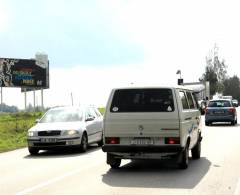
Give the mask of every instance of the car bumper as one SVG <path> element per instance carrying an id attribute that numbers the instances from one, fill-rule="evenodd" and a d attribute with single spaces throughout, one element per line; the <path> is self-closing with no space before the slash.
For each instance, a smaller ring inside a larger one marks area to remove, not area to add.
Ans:
<path id="1" fill-rule="evenodd" d="M 168 160 L 172 160 L 174 159 L 179 160 L 180 155 L 184 149 L 185 148 L 179 145 L 161 146 L 133 146 L 113 145 L 103 145 L 102 148 L 103 151 L 109 153 L 114 154 L 116 158 L 127 159 L 155 159 Z"/>
<path id="2" fill-rule="evenodd" d="M 223 116 L 216 116 L 206 115 L 205 118 L 205 122 L 230 122 L 235 120 L 235 116 L 231 115 Z"/>
<path id="3" fill-rule="evenodd" d="M 76 147 L 80 145 L 81 139 L 80 137 L 74 137 L 70 138 L 52 138 L 56 140 L 52 141 L 43 141 L 43 138 L 29 138 L 27 139 L 28 145 L 29 147 L 36 148 L 40 150 L 44 150 L 67 147 Z"/>
<path id="4" fill-rule="evenodd" d="M 141 152 L 146 153 L 159 153 L 172 152 L 176 153 L 181 152 L 185 149 L 183 147 L 178 145 L 160 146 L 133 146 L 115 145 L 103 145 L 102 148 L 103 151 L 106 152 L 112 152 L 129 153 L 137 153 Z"/>

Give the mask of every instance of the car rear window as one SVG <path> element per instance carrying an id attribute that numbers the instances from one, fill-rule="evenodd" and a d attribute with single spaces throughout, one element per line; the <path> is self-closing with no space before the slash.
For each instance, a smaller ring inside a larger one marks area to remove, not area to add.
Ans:
<path id="1" fill-rule="evenodd" d="M 115 112 L 113 113 L 122 112 L 173 112 L 174 110 L 174 106 L 172 90 L 170 89 L 123 89 L 119 90 L 116 90 L 113 97 L 112 103 L 110 108 L 110 112 Z"/>
<path id="2" fill-rule="evenodd" d="M 229 101 L 210 101 L 208 105 L 208 107 L 231 107 L 231 105 Z"/>

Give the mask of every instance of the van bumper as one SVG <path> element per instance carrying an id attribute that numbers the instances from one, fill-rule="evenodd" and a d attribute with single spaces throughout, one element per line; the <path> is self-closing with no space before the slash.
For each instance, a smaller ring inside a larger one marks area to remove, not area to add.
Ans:
<path id="1" fill-rule="evenodd" d="M 179 153 L 183 151 L 184 149 L 185 148 L 179 145 L 173 145 L 155 146 L 136 146 L 114 145 L 103 145 L 102 148 L 103 152 L 109 152 L 126 153 L 137 153 L 141 152 L 146 153 L 165 153 L 169 152 L 174 153 Z"/>

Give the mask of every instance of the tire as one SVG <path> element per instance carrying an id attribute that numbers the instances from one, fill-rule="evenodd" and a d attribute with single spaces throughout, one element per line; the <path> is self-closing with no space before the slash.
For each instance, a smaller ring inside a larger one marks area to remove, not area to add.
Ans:
<path id="1" fill-rule="evenodd" d="M 87 134 L 85 133 L 83 133 L 81 141 L 80 148 L 81 152 L 86 152 L 87 151 L 88 143 Z"/>
<path id="2" fill-rule="evenodd" d="M 110 168 L 117 169 L 120 167 L 121 163 L 121 159 L 119 158 L 115 158 L 114 155 L 107 153 L 107 164 L 108 164 L 112 167 Z"/>
<path id="3" fill-rule="evenodd" d="M 182 151 L 180 162 L 178 163 L 178 167 L 181 169 L 187 169 L 188 168 L 189 160 L 189 149 L 188 145 L 187 145 L 183 152 Z"/>
<path id="4" fill-rule="evenodd" d="M 237 124 L 237 118 L 235 121 L 235 124 Z"/>
<path id="5" fill-rule="evenodd" d="M 210 123 L 205 121 L 205 126 L 209 126 Z"/>
<path id="6" fill-rule="evenodd" d="M 194 148 L 191 149 L 192 159 L 199 159 L 201 155 L 201 141 L 198 140 L 196 146 L 195 144 Z"/>
<path id="7" fill-rule="evenodd" d="M 97 143 L 100 148 L 103 144 L 103 137 L 98 143 L 97 141 Z"/>
<path id="8" fill-rule="evenodd" d="M 28 150 L 31 155 L 37 155 L 39 153 L 39 149 L 31 147 L 28 147 Z"/>
<path id="9" fill-rule="evenodd" d="M 236 124 L 234 119 L 232 122 L 231 120 L 231 125 L 234 126 Z"/>

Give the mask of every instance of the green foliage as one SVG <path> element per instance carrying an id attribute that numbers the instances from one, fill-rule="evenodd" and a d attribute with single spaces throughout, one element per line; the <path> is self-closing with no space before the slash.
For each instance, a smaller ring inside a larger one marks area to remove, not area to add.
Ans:
<path id="1" fill-rule="evenodd" d="M 41 117 L 43 113 L 39 112 L 35 112 L 33 113 L 17 113 L 11 114 L 5 113 L 0 114 L 0 152 L 2 152 L 19 148 L 27 146 L 26 138 L 27 132 L 28 129 L 34 125 L 36 119 Z"/>
<path id="2" fill-rule="evenodd" d="M 217 93 L 215 92 L 222 93 L 224 90 L 224 82 L 228 76 L 227 75 L 227 65 L 226 65 L 224 60 L 220 61 L 218 56 L 217 49 L 219 49 L 215 46 L 214 51 L 214 53 L 213 57 L 206 57 L 206 65 L 205 72 L 200 79 L 200 80 L 205 81 L 209 81 L 210 85 L 210 95 L 212 96 Z"/>
<path id="3" fill-rule="evenodd" d="M 101 112 L 102 115 L 104 115 L 105 111 L 105 108 L 103 107 L 97 109 Z"/>
<path id="4" fill-rule="evenodd" d="M 224 86 L 225 86 L 224 88 L 223 95 L 229 95 L 233 96 L 234 99 L 238 99 L 239 102 L 240 100 L 240 80 L 235 74 L 234 76 L 229 78 L 224 81 Z"/>

